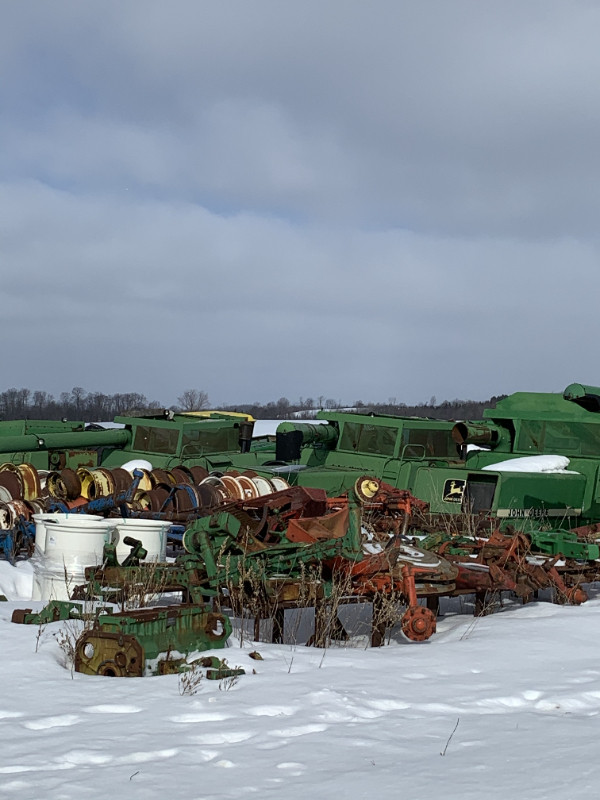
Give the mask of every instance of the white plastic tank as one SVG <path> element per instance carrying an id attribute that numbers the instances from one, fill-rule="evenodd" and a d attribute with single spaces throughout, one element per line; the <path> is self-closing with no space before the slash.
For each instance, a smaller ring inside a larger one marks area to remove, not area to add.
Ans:
<path id="1" fill-rule="evenodd" d="M 51 524 L 62 522 L 74 516 L 72 513 L 40 513 L 32 515 L 35 523 L 35 546 L 36 552 L 43 556 L 45 552 L 46 534 L 47 529 L 46 524 L 47 520 Z M 84 518 L 99 521 L 103 517 L 96 515 L 86 515 Z M 77 515 L 79 519 L 83 515 Z"/>
<path id="2" fill-rule="evenodd" d="M 144 561 L 157 561 L 164 562 L 166 558 L 167 532 L 171 525 L 170 521 L 136 518 L 121 518 L 116 521 L 113 541 L 116 545 L 116 554 L 120 564 L 130 553 L 132 548 L 123 542 L 125 537 L 131 537 L 141 541 L 143 546 L 148 552 Z"/>
<path id="3" fill-rule="evenodd" d="M 31 560 L 34 571 L 32 600 L 40 600 L 46 602 L 52 599 L 69 600 L 74 587 L 85 583 L 85 567 L 102 564 L 104 544 L 111 543 L 115 521 L 81 514 L 42 514 L 34 516 L 36 524 L 36 544 L 35 553 Z"/>

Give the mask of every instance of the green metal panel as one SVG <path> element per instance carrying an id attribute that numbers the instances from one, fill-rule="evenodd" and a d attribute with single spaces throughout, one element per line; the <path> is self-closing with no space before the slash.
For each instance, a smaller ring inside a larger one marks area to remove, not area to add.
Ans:
<path id="1" fill-rule="evenodd" d="M 98 621 L 100 630 L 107 633 L 120 633 L 135 636 L 142 646 L 146 660 L 155 659 L 162 653 L 173 651 L 188 653 L 194 650 L 204 650 L 213 647 L 223 648 L 231 632 L 231 624 L 228 618 L 223 615 L 212 614 L 210 607 L 180 606 L 144 609 L 124 615 L 101 615 Z M 218 627 L 212 635 L 212 626 L 218 622 Z"/>

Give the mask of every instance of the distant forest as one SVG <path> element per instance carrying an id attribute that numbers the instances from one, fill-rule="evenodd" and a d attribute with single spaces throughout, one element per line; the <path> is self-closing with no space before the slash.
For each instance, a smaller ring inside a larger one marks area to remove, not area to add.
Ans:
<path id="1" fill-rule="evenodd" d="M 74 387 L 71 391 L 61 393 L 58 399 L 44 391 L 12 388 L 0 393 L 0 420 L 24 419 L 79 420 L 86 422 L 110 421 L 117 415 L 157 413 L 164 409 L 165 405 L 155 400 L 150 401 L 140 393 L 108 394 L 87 391 L 80 387 Z M 337 409 L 354 410 L 360 413 L 375 413 L 427 417 L 439 419 L 480 419 L 485 408 L 494 408 L 496 404 L 506 394 L 484 401 L 460 400 L 444 401 L 438 404 L 434 396 L 429 402 L 417 405 L 408 405 L 391 398 L 386 402 L 366 402 L 358 400 L 349 405 L 323 396 L 315 398 L 310 397 L 293 402 L 284 397 L 264 404 L 256 403 L 221 406 L 222 410 L 246 412 L 258 419 L 312 418 L 319 409 L 333 410 Z M 191 411 L 211 408 L 207 392 L 190 389 L 183 392 L 176 405 L 168 406 L 172 411 Z"/>

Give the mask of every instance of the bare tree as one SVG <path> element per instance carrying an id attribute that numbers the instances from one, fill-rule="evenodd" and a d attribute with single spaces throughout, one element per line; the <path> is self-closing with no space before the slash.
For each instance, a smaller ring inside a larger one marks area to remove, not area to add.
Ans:
<path id="1" fill-rule="evenodd" d="M 83 406 L 86 395 L 86 391 L 81 387 L 73 387 L 71 394 L 72 402 L 75 407 L 76 413 L 78 417 L 81 416 Z"/>
<path id="2" fill-rule="evenodd" d="M 193 411 L 202 410 L 208 408 L 209 404 L 208 394 L 204 391 L 192 389 L 187 389 L 182 395 L 177 398 L 178 403 L 182 411 Z"/>

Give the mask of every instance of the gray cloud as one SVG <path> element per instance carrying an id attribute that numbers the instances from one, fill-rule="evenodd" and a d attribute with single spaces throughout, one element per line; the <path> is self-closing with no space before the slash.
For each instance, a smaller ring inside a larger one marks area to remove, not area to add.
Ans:
<path id="1" fill-rule="evenodd" d="M 202 2 L 58 2 L 4 3 L 0 13 L 0 266 L 3 329 L 9 334 L 3 387 L 21 385 L 58 392 L 76 385 L 107 392 L 133 390 L 171 402 L 188 385 L 204 388 L 214 403 L 325 395 L 343 400 L 477 397 L 519 389 L 559 390 L 572 380 L 594 381 L 591 344 L 597 336 L 595 298 L 600 280 L 597 222 L 600 182 L 597 25 L 600 9 L 592 2 L 386 2 Z"/>

